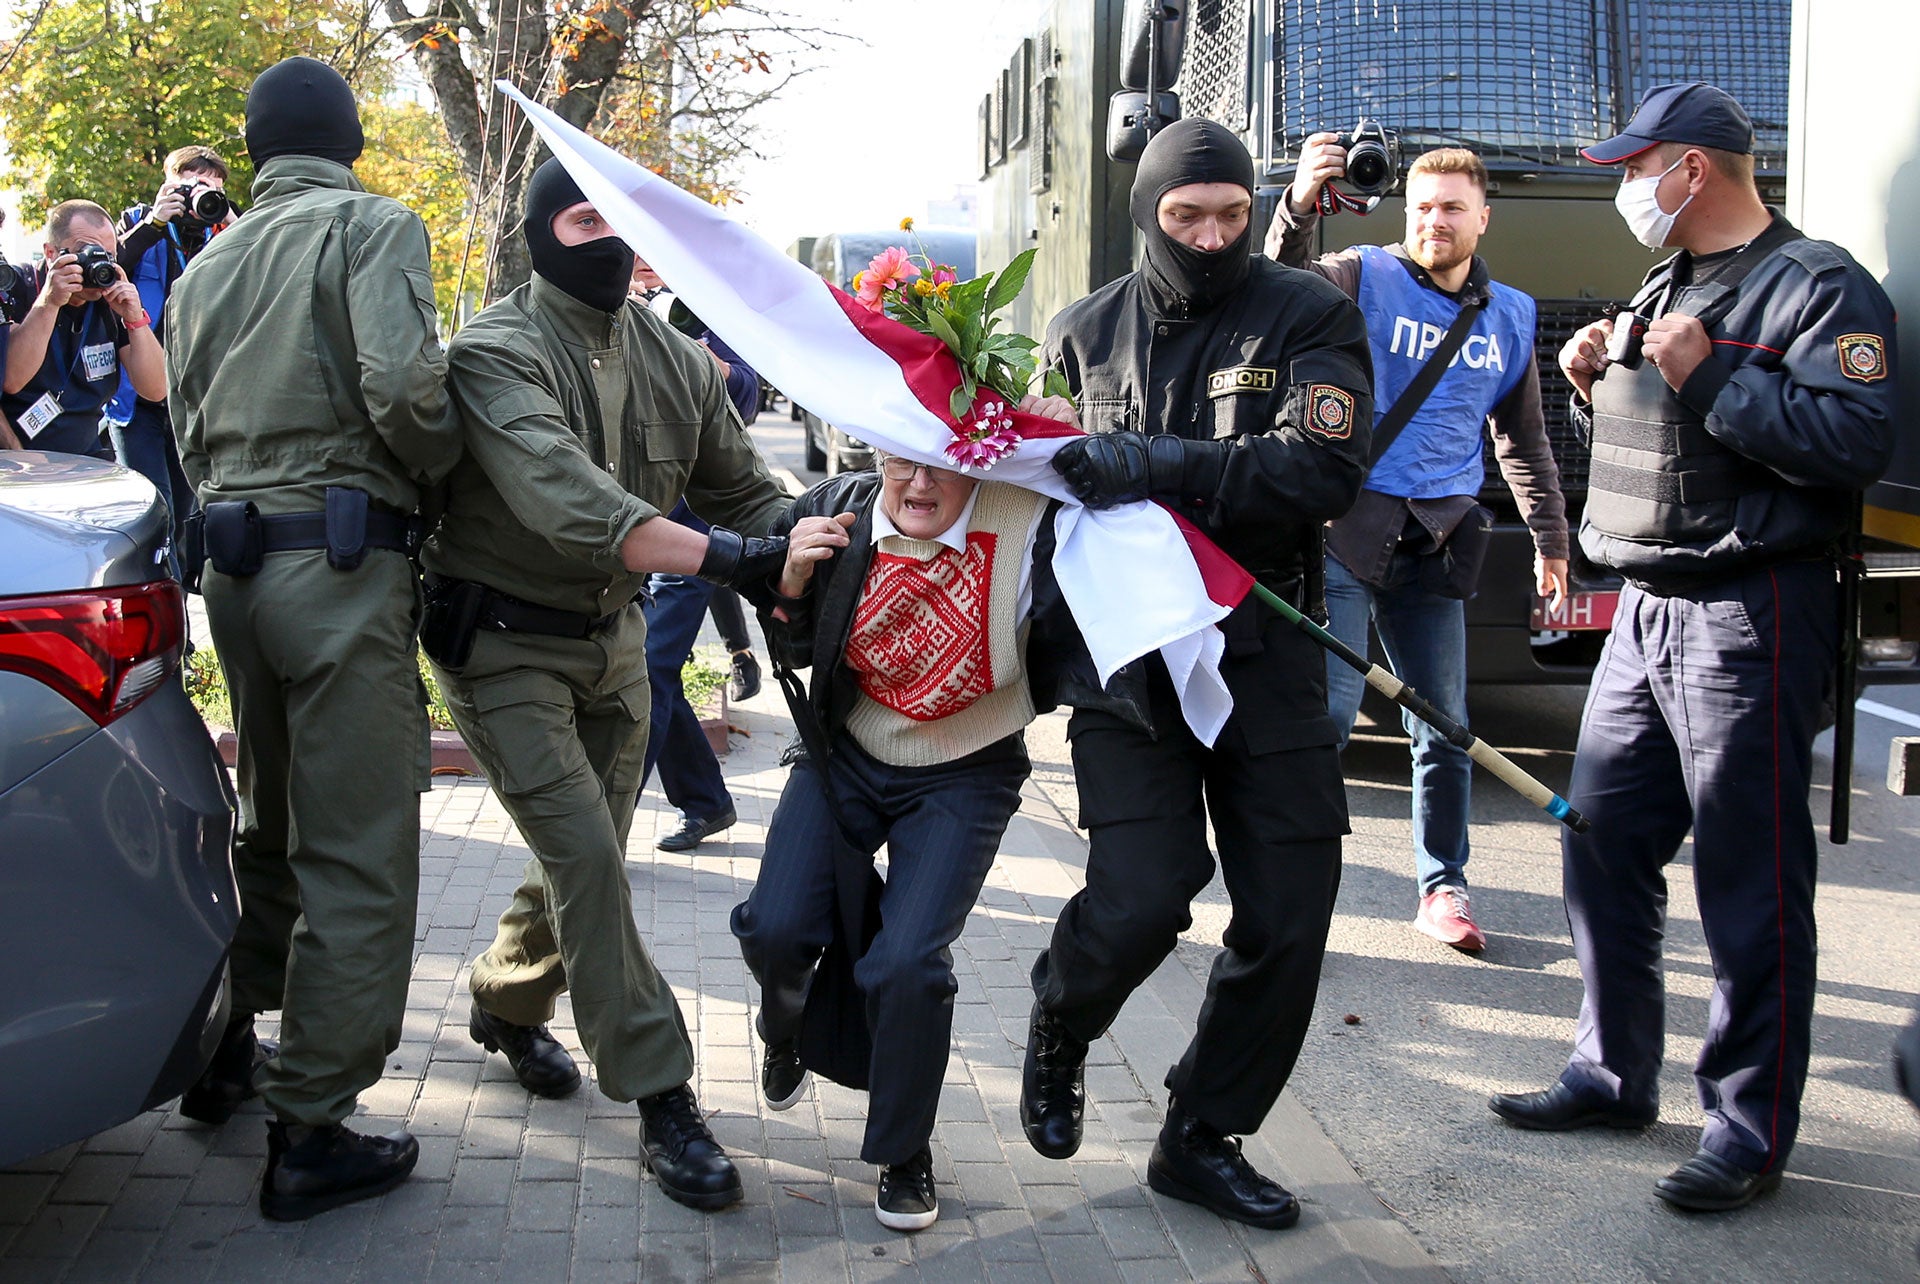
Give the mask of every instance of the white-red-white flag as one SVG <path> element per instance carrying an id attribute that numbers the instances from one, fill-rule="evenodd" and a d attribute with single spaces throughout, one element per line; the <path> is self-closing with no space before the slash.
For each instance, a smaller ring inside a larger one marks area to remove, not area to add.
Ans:
<path id="1" fill-rule="evenodd" d="M 958 366 L 941 341 L 874 313 L 728 216 L 583 133 L 502 81 L 496 86 L 518 103 L 598 212 L 696 314 L 763 377 L 802 406 L 868 444 L 920 462 L 952 467 L 945 447 L 955 439 L 948 394 L 960 383 Z M 1141 502 L 1095 512 L 1075 502 L 1048 461 L 1074 431 L 1052 420 L 1016 413 L 1020 444 L 991 466 L 990 477 L 1067 501 L 1056 518 L 1055 575 L 1104 683 L 1120 666 L 1158 649 L 1163 655 L 1191 730 L 1211 745 L 1233 708 L 1218 668 L 1224 645 L 1217 624 L 1248 592 L 1252 578 L 1191 527 L 1157 504 Z"/>

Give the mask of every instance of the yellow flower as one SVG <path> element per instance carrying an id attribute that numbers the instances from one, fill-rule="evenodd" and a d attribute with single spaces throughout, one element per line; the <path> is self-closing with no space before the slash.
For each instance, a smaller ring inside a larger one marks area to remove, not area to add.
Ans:
<path id="1" fill-rule="evenodd" d="M 923 277 L 914 282 L 913 289 L 917 296 L 924 298 L 934 293 L 936 287 L 928 280 Z"/>
<path id="2" fill-rule="evenodd" d="M 915 221 L 910 217 L 906 217 L 901 220 L 899 226 L 901 231 L 911 231 Z"/>
<path id="3" fill-rule="evenodd" d="M 934 291 L 942 301 L 949 299 L 953 283 L 950 281 L 943 281 L 934 287 Z"/>

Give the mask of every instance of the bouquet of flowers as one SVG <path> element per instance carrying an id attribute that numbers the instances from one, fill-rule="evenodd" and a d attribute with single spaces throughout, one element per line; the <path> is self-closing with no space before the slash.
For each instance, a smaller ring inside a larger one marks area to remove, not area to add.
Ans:
<path id="1" fill-rule="evenodd" d="M 1014 448 L 1019 440 L 1010 411 L 1026 396 L 1036 376 L 1038 343 L 1033 338 L 1002 328 L 1003 319 L 995 315 L 1018 298 L 1033 265 L 1035 250 L 1021 252 L 997 274 L 990 273 L 961 282 L 953 265 L 932 263 L 916 236 L 917 254 L 897 245 L 881 251 L 853 281 L 857 299 L 869 309 L 940 340 L 956 358 L 961 379 L 950 395 L 949 412 L 955 426 L 955 440 L 945 448 L 963 471 L 987 467 Z M 1042 394 L 1068 396 L 1066 382 L 1058 371 L 1048 370 Z M 905 219 L 900 229 L 912 232 L 912 219 Z"/>

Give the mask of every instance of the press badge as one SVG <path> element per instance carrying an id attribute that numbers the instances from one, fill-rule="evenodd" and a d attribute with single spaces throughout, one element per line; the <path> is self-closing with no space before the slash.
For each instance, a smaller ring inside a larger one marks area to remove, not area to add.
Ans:
<path id="1" fill-rule="evenodd" d="M 16 418 L 15 423 L 24 439 L 31 440 L 56 420 L 61 415 L 61 406 L 53 393 L 45 393 L 25 411 Z"/>
<path id="2" fill-rule="evenodd" d="M 110 342 L 84 346 L 81 353 L 85 380 L 89 382 L 95 382 L 114 374 L 118 369 L 115 346 Z"/>

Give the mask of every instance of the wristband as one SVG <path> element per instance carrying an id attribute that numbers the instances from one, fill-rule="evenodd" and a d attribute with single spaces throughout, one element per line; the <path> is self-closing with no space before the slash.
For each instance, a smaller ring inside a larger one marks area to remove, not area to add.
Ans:
<path id="1" fill-rule="evenodd" d="M 148 327 L 151 325 L 151 319 L 144 307 L 138 319 L 124 322 L 125 327 L 130 331 Z"/>

